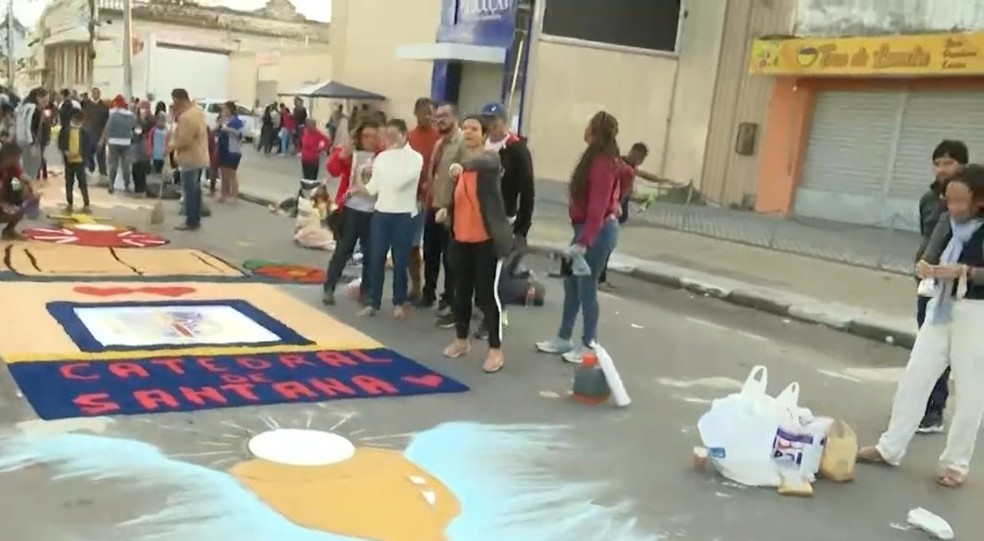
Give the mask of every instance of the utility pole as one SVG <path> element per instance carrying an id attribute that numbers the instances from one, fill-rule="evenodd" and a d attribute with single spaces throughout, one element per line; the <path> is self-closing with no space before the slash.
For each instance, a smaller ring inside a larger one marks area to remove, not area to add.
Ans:
<path id="1" fill-rule="evenodd" d="M 87 72 L 86 79 L 87 88 L 90 89 L 94 86 L 94 71 L 96 56 L 95 50 L 98 15 L 98 10 L 96 0 L 88 0 L 88 29 Z"/>
<path id="2" fill-rule="evenodd" d="M 15 74 L 16 62 L 14 56 L 15 35 L 14 0 L 8 0 L 7 13 L 6 35 L 7 63 L 7 79 L 9 91 L 14 91 L 15 81 Z"/>
<path id="3" fill-rule="evenodd" d="M 133 98 L 132 63 L 133 55 L 132 0 L 123 0 L 124 23 L 123 28 L 123 75 L 124 95 L 130 104 Z"/>

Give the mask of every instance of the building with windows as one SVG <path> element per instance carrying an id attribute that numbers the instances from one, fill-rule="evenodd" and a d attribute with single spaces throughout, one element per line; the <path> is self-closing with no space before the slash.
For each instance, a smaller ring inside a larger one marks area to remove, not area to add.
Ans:
<path id="1" fill-rule="evenodd" d="M 133 91 L 136 96 L 164 96 L 177 86 L 185 87 L 196 97 L 221 99 L 227 97 L 231 79 L 230 54 L 253 51 L 268 53 L 284 49 L 327 46 L 329 25 L 308 20 L 298 14 L 289 0 L 270 0 L 261 10 L 242 11 L 225 8 L 201 6 L 190 0 L 133 0 Z M 91 8 L 89 0 L 51 0 L 39 22 L 44 59 L 41 83 L 51 88 L 85 88 L 98 85 L 110 94 L 123 92 L 123 47 L 124 41 L 122 0 L 96 0 Z"/>
<path id="2" fill-rule="evenodd" d="M 972 161 L 980 161 L 984 146 L 984 98 L 984 0 L 865 1 L 861 0 L 800 0 L 792 37 L 758 39 L 750 53 L 748 71 L 771 86 L 757 179 L 755 210 L 899 229 L 918 230 L 917 201 L 932 180 L 931 151 L 941 139 L 962 139 L 969 145 Z"/>
<path id="3" fill-rule="evenodd" d="M 588 0 L 413 0 L 334 0 L 332 14 L 332 78 L 388 96 L 387 112 L 410 117 L 413 101 L 421 95 L 458 102 L 463 112 L 474 111 L 483 102 L 500 99 L 509 107 L 515 126 L 529 137 L 538 178 L 566 180 L 583 147 L 582 134 L 591 115 L 605 109 L 619 118 L 621 145 L 644 141 L 651 150 L 647 168 L 675 180 L 710 189 L 732 202 L 741 202 L 754 187 L 756 156 L 734 156 L 734 138 L 739 125 L 763 123 L 769 83 L 750 77 L 743 67 L 753 32 L 769 32 L 775 27 L 789 28 L 793 10 L 784 8 L 791 0 L 734 0 L 709 2 L 693 0 L 608 0 L 604 5 Z M 725 189 L 735 170 L 746 172 L 745 188 Z M 745 106 L 744 94 L 757 96 L 757 108 Z M 728 149 L 711 152 L 711 141 Z"/>

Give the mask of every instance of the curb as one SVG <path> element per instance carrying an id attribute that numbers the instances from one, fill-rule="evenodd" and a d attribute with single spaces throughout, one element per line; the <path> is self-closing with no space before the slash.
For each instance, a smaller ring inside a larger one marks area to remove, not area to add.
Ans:
<path id="1" fill-rule="evenodd" d="M 839 331 L 905 348 L 911 348 L 915 339 L 915 332 L 910 321 L 897 321 L 889 316 L 870 312 L 858 307 L 824 301 L 788 292 L 712 275 L 681 267 L 615 255 L 609 266 L 609 272 L 630 276 L 649 283 L 690 292 L 751 309 L 805 322 L 819 324 Z M 531 242 L 528 246 L 533 253 L 556 258 L 566 247 L 543 243 Z"/>
<path id="2" fill-rule="evenodd" d="M 240 191 L 238 198 L 249 203 L 260 205 L 266 207 L 275 206 L 279 203 L 266 196 L 256 195 Z"/>

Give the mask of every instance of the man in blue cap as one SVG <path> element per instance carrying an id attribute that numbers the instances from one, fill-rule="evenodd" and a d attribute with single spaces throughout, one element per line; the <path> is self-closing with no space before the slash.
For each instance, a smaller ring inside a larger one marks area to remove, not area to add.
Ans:
<path id="1" fill-rule="evenodd" d="M 525 138 L 509 130 L 508 110 L 501 103 L 493 102 L 482 107 L 480 113 L 489 124 L 489 135 L 486 148 L 499 154 L 503 170 L 502 183 L 502 193 L 507 215 L 512 223 L 514 234 L 525 239 L 531 227 L 535 195 L 534 176 L 532 160 Z"/>

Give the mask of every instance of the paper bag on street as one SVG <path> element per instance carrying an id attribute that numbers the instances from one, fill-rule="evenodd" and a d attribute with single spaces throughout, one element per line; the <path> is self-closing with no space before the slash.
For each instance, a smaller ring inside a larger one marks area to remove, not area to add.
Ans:
<path id="1" fill-rule="evenodd" d="M 847 482 L 853 480 L 858 448 L 857 436 L 853 429 L 843 420 L 835 420 L 829 429 L 825 448 L 821 460 L 819 474 L 823 478 L 837 482 Z"/>

